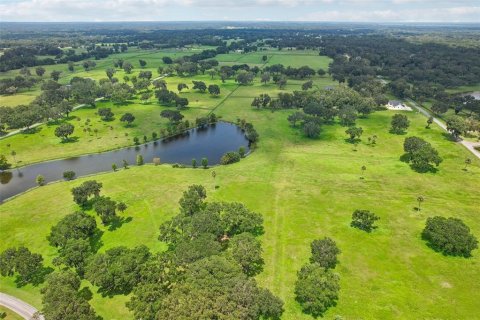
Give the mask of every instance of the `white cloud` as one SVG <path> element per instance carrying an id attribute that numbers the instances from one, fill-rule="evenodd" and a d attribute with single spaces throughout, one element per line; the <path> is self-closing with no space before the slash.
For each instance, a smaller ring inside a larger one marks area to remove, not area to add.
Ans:
<path id="1" fill-rule="evenodd" d="M 478 0 L 459 0 L 455 1 L 439 0 L 386 0 L 382 1 L 372 0 L 102 0 L 0 0 L 0 21 L 148 21 L 197 20 L 267 20 L 348 21 L 360 21 L 383 22 L 387 21 L 424 22 L 478 22 Z"/>
<path id="2" fill-rule="evenodd" d="M 436 8 L 406 9 L 366 10 L 331 10 L 315 12 L 298 18 L 301 21 L 321 21 L 372 22 L 477 22 L 480 15 L 480 7 L 453 7 L 451 8 Z"/>

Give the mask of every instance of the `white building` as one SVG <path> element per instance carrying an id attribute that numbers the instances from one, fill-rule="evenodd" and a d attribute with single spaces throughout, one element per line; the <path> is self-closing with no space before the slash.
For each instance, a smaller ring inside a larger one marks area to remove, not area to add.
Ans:
<path id="1" fill-rule="evenodd" d="M 413 111 L 412 110 L 412 108 L 406 105 L 400 101 L 395 100 L 391 100 L 386 104 L 387 109 L 392 110 Z"/>

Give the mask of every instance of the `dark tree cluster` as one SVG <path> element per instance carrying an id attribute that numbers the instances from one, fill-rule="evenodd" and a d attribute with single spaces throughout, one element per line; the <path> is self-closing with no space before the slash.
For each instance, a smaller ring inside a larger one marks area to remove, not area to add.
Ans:
<path id="1" fill-rule="evenodd" d="M 405 153 L 402 157 L 405 161 L 411 163 L 412 168 L 420 172 L 424 172 L 434 170 L 433 165 L 438 166 L 443 160 L 439 155 L 437 150 L 428 142 L 418 137 L 413 136 L 411 137 L 407 137 L 404 142 L 404 151 Z"/>
<path id="2" fill-rule="evenodd" d="M 457 218 L 447 218 L 439 216 L 427 218 L 426 225 L 422 233 L 422 238 L 427 241 L 429 246 L 436 251 L 442 252 L 445 255 L 455 256 L 470 257 L 472 251 L 478 248 L 478 241 L 474 235 L 470 233 L 470 228 L 461 220 Z"/>
<path id="3" fill-rule="evenodd" d="M 315 317 L 322 316 L 331 307 L 336 305 L 340 288 L 339 283 L 339 276 L 331 270 L 336 267 L 337 262 L 337 256 L 340 252 L 334 240 L 326 237 L 324 239 L 314 240 L 311 244 L 311 251 L 312 255 L 310 259 L 310 263 L 303 266 L 297 275 L 297 280 L 295 284 L 295 291 L 296 299 L 301 305 L 303 312 L 310 314 Z"/>
<path id="4" fill-rule="evenodd" d="M 43 265 L 43 258 L 40 254 L 32 253 L 28 248 L 21 246 L 17 248 L 13 247 L 7 249 L 0 254 L 0 274 L 3 276 L 12 276 L 17 275 L 16 282 L 20 287 L 29 283 L 36 285 L 42 283 L 45 275 L 48 271 Z"/>
<path id="5" fill-rule="evenodd" d="M 334 78 L 340 81 L 344 81 L 350 77 L 370 75 L 387 77 L 392 80 L 404 79 L 407 83 L 433 83 L 440 84 L 446 87 L 454 87 L 478 83 L 480 76 L 480 62 L 477 58 L 480 54 L 480 48 L 457 48 L 443 44 L 427 43 L 418 44 L 394 37 L 389 37 L 381 35 L 367 36 L 335 37 L 330 36 L 323 38 L 324 46 L 320 53 L 330 56 L 334 60 L 329 69 Z"/>
<path id="6" fill-rule="evenodd" d="M 258 286 L 254 278 L 263 268 L 262 250 L 260 240 L 256 237 L 263 232 L 263 221 L 262 216 L 249 210 L 241 203 L 228 203 L 206 202 L 206 189 L 200 185 L 192 185 L 183 194 L 179 202 L 181 212 L 161 226 L 159 240 L 166 242 L 168 246 L 168 251 L 152 255 L 143 246 L 132 249 L 115 248 L 95 257 L 87 269 L 87 276 L 105 289 L 105 294 L 134 293 L 127 305 L 137 319 L 153 320 L 158 319 L 201 319 L 205 318 L 214 319 L 232 318 L 237 319 L 279 319 L 283 312 L 283 302 L 267 290 Z M 91 266 L 91 275 L 88 270 Z"/>
<path id="7" fill-rule="evenodd" d="M 295 128 L 297 123 L 301 123 L 304 134 L 310 138 L 315 138 L 319 136 L 322 124 L 330 124 L 337 118 L 341 125 L 351 127 L 346 131 L 351 136 L 358 137 L 362 134 L 359 129 L 353 130 L 357 118 L 366 116 L 374 111 L 375 103 L 373 99 L 364 97 L 354 90 L 346 87 L 339 87 L 331 90 L 305 91 L 300 92 L 296 91 L 292 94 L 279 94 L 278 99 L 269 101 L 267 108 L 272 108 L 271 104 L 278 104 L 278 108 L 295 108 L 302 109 L 302 111 L 296 111 L 288 116 L 288 120 Z M 261 105 L 261 104 L 254 100 L 254 105 Z"/>

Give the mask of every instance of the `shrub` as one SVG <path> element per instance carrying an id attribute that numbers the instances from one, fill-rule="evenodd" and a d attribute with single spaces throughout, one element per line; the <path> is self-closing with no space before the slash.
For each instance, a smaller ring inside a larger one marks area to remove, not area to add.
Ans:
<path id="1" fill-rule="evenodd" d="M 239 153 L 237 152 L 235 152 L 231 151 L 233 152 L 228 152 L 224 154 L 221 158 L 220 162 L 223 166 L 224 165 L 235 163 L 240 161 L 241 157 Z"/>
<path id="2" fill-rule="evenodd" d="M 464 224 L 462 220 L 455 218 L 446 218 L 437 216 L 432 218 L 427 219 L 425 228 L 422 233 L 422 238 L 427 241 L 429 246 L 436 251 L 442 252 L 444 255 L 459 256 L 467 257 L 471 256 L 471 251 L 478 248 L 478 241 L 473 234 L 470 233 L 469 227 Z"/>
<path id="3" fill-rule="evenodd" d="M 43 186 L 45 183 L 45 179 L 43 175 L 38 175 L 36 178 L 36 182 L 38 186 Z"/>
<path id="4" fill-rule="evenodd" d="M 75 173 L 74 171 L 66 171 L 64 172 L 63 173 L 63 178 L 67 180 L 72 180 L 74 179 L 76 174 Z"/>
<path id="5" fill-rule="evenodd" d="M 379 220 L 380 218 L 373 213 L 367 210 L 355 210 L 353 214 L 352 215 L 352 219 L 351 226 L 365 231 L 370 232 L 374 229 L 378 227 L 374 226 L 375 221 Z"/>

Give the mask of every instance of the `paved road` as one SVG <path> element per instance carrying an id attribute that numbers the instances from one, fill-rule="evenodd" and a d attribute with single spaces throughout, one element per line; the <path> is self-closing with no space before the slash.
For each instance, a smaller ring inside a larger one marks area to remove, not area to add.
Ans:
<path id="1" fill-rule="evenodd" d="M 458 142 L 463 145 L 466 148 L 473 154 L 478 158 L 480 159 L 480 151 L 474 149 L 474 146 L 479 146 L 480 144 L 474 142 L 462 140 Z M 428 117 L 432 116 L 427 110 L 420 106 L 412 100 L 409 99 L 409 102 L 421 113 L 428 118 Z M 446 125 L 441 121 L 433 116 L 433 121 L 439 126 L 443 129 L 448 132 Z"/>
<path id="2" fill-rule="evenodd" d="M 38 310 L 29 304 L 12 296 L 0 292 L 0 305 L 1 305 L 11 310 L 19 315 L 25 319 L 30 320 Z M 45 320 L 43 316 L 40 315 L 38 319 L 41 320 Z"/>

